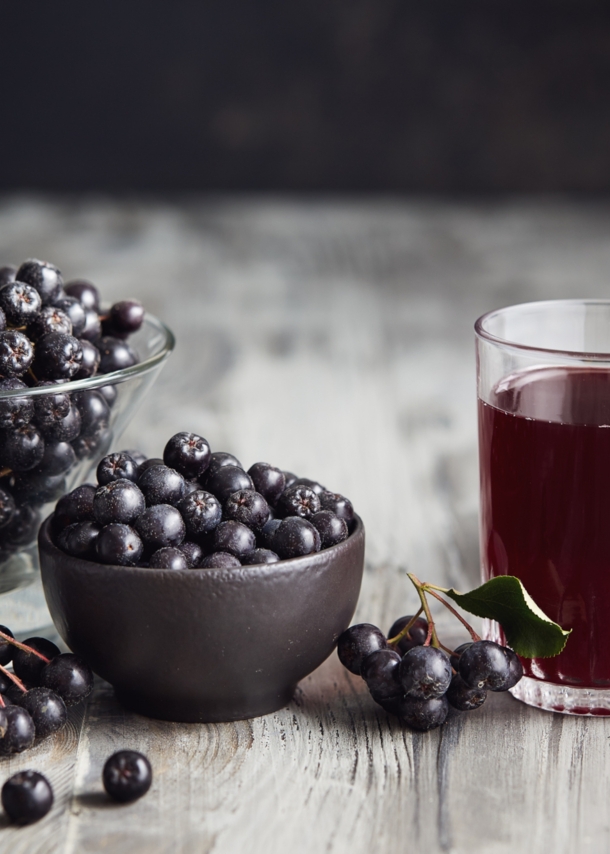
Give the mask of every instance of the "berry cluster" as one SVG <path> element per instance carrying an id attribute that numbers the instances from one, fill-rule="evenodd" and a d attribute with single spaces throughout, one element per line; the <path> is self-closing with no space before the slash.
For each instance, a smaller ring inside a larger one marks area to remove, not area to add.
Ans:
<path id="1" fill-rule="evenodd" d="M 490 641 L 482 640 L 454 609 L 428 586 L 417 583 L 423 606 L 417 614 L 402 617 L 394 622 L 387 638 L 377 626 L 365 623 L 352 626 L 341 635 L 338 642 L 338 657 L 349 671 L 363 677 L 373 698 L 384 710 L 397 716 L 414 730 L 427 731 L 444 724 L 450 706 L 459 711 L 470 711 L 480 707 L 486 699 L 488 691 L 501 692 L 514 687 L 524 674 L 521 662 L 513 650 Z M 470 631 L 472 640 L 452 650 L 440 644 L 424 593 L 430 593 L 447 607 Z M 419 615 L 425 611 L 427 619 Z"/>
<path id="2" fill-rule="evenodd" d="M 348 537 L 354 518 L 351 502 L 340 494 L 329 492 L 319 484 L 259 461 L 246 472 L 234 455 L 223 452 L 212 453 L 206 439 L 183 431 L 173 436 L 165 447 L 162 458 L 147 459 L 137 451 L 125 451 L 104 456 L 97 468 L 98 485 L 84 484 L 59 500 L 52 520 L 56 545 L 70 555 L 114 565 L 172 569 L 224 568 L 271 563 L 308 554 L 336 545 Z"/>
<path id="3" fill-rule="evenodd" d="M 88 664 L 80 657 L 71 653 L 62 653 L 54 643 L 44 638 L 34 637 L 22 643 L 16 641 L 10 629 L 0 625 L 0 757 L 22 752 L 32 746 L 36 738 L 42 739 L 63 728 L 67 720 L 67 708 L 84 700 L 90 693 L 93 687 L 93 674 Z M 6 668 L 12 661 L 12 671 Z"/>
<path id="4" fill-rule="evenodd" d="M 50 783 L 44 775 L 32 770 L 25 770 L 12 775 L 3 785 L 1 794 L 2 804 L 10 820 L 17 825 L 28 825 L 40 820 L 50 811 L 54 801 L 54 794 Z M 109 757 L 103 768 L 102 781 L 106 792 L 119 803 L 131 802 L 143 796 L 150 788 L 152 781 L 152 770 L 149 760 L 141 753 L 131 750 L 121 750 Z"/>
<path id="5" fill-rule="evenodd" d="M 107 312 L 100 311 L 100 296 L 96 287 L 83 279 L 64 283 L 60 271 L 49 263 L 31 259 L 18 267 L 0 267 L 0 551 L 5 557 L 34 541 L 40 522 L 39 507 L 65 493 L 67 475 L 80 459 L 93 457 L 108 447 L 110 412 L 117 396 L 116 385 L 110 384 L 91 391 L 52 393 L 36 396 L 1 396 L 3 391 L 17 392 L 21 389 L 51 387 L 56 384 L 110 373 L 137 364 L 138 356 L 125 340 L 143 323 L 144 308 L 134 300 L 118 302 Z"/>

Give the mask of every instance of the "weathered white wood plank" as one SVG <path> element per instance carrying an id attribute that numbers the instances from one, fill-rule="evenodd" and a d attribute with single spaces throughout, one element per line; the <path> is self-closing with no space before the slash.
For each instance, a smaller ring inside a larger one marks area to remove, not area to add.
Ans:
<path id="1" fill-rule="evenodd" d="M 610 254 L 610 205 L 523 203 L 477 205 L 431 203 L 189 199 L 174 204 L 53 201 L 17 197 L 0 203 L 0 259 L 10 261 L 33 255 L 55 260 L 69 276 L 86 276 L 99 283 L 107 299 L 133 294 L 171 325 L 180 337 L 177 351 L 121 443 L 157 454 L 170 434 L 182 428 L 202 432 L 216 449 L 232 450 L 247 464 L 263 458 L 318 479 L 352 497 L 367 526 L 368 562 L 357 618 L 388 625 L 415 604 L 404 571 L 467 588 L 478 576 L 476 438 L 472 322 L 486 309 L 524 299 L 606 294 Z M 605 851 L 610 847 L 607 813 L 610 722 L 554 716 L 530 709 L 505 696 L 493 696 L 479 712 L 453 719 L 441 730 L 423 736 L 403 729 L 369 700 L 362 683 L 345 672 L 333 657 L 301 684 L 292 705 L 266 718 L 226 725 L 176 725 L 125 713 L 104 684 L 62 736 L 0 765 L 0 782 L 17 768 L 34 767 L 50 775 L 58 803 L 49 817 L 31 829 L 0 828 L 0 852 L 146 852 L 351 853 L 417 850 L 481 853 Z M 131 807 L 110 806 L 100 792 L 104 758 L 120 746 L 141 749 L 151 758 L 156 776 L 150 795 Z M 456 631 L 443 616 L 445 632 Z"/>

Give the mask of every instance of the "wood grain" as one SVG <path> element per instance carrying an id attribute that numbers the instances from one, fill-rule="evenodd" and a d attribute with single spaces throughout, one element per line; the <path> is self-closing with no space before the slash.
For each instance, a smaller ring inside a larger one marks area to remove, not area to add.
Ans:
<path id="1" fill-rule="evenodd" d="M 249 464 L 261 458 L 315 478 L 352 497 L 368 528 L 367 565 L 357 618 L 388 625 L 415 605 L 404 572 L 465 588 L 478 578 L 476 437 L 472 322 L 484 310 L 524 299 L 606 294 L 610 254 L 610 208 L 605 205 L 532 202 L 469 205 L 382 200 L 365 202 L 214 199 L 188 199 L 172 204 L 13 197 L 0 203 L 0 259 L 13 262 L 32 255 L 52 259 L 70 276 L 91 277 L 109 299 L 133 294 L 169 323 L 180 339 L 174 356 L 120 444 L 156 455 L 172 432 L 191 428 Z M 0 852 L 67 854 L 106 851 L 121 854 L 333 852 L 337 854 L 421 850 L 432 852 L 600 852 L 610 850 L 608 760 L 610 721 L 545 714 L 498 694 L 475 714 L 453 717 L 441 730 L 424 735 L 410 732 L 373 705 L 361 681 L 348 675 L 333 657 L 301 683 L 292 704 L 278 713 L 250 721 L 219 725 L 178 725 L 150 720 L 125 712 L 103 682 L 84 709 L 71 713 L 69 729 L 24 755 L 0 761 L 1 777 L 28 766 L 49 774 L 57 801 L 49 817 L 31 828 L 0 827 Z M 153 762 L 155 780 L 149 795 L 130 807 L 112 806 L 101 793 L 101 768 L 108 755 L 123 746 L 143 750 Z M 457 642 L 463 637 L 442 617 L 444 636 Z"/>

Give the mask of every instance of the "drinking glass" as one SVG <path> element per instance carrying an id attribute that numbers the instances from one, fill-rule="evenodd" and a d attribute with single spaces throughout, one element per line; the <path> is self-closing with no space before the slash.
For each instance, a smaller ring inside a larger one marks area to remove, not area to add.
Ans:
<path id="1" fill-rule="evenodd" d="M 610 715 L 610 300 L 560 300 L 522 304 L 494 311 L 482 316 L 475 324 L 476 335 L 481 502 L 480 535 L 483 579 L 501 575 L 517 575 L 540 608 L 553 620 L 572 632 L 562 653 L 556 657 L 523 660 L 525 677 L 510 691 L 517 699 L 544 709 L 579 715 Z M 489 621 L 484 628 L 486 638 L 504 643 L 501 627 Z"/>

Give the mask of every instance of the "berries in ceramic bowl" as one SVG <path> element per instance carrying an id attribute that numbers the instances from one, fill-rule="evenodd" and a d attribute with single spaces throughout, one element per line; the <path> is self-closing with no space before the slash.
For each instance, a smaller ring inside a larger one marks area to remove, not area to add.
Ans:
<path id="1" fill-rule="evenodd" d="M 191 721 L 235 720 L 267 713 L 287 703 L 299 681 L 327 658 L 350 621 L 357 601 L 363 572 L 364 532 L 360 519 L 354 514 L 349 522 L 322 506 L 310 482 L 293 485 L 282 471 L 261 462 L 246 472 L 237 458 L 223 452 L 211 453 L 205 438 L 182 432 L 169 440 L 162 454 L 148 461 L 127 451 L 108 455 L 98 465 L 99 484 L 86 484 L 61 499 L 54 514 L 43 524 L 39 537 L 41 569 L 46 598 L 57 629 L 69 647 L 89 661 L 94 671 L 113 685 L 120 699 L 130 708 L 162 719 Z M 303 506 L 317 511 L 306 518 L 299 512 Z M 281 502 L 285 489 L 292 489 L 289 500 Z"/>
<path id="2" fill-rule="evenodd" d="M 65 283 L 58 267 L 32 258 L 0 277 L 0 567 L 15 553 L 33 545 L 45 505 L 54 502 L 75 485 L 107 450 L 127 422 L 143 389 L 151 383 L 173 346 L 173 336 L 159 321 L 145 314 L 141 304 L 124 300 L 107 309 L 100 308 L 100 294 L 93 284 L 80 280 Z"/>

